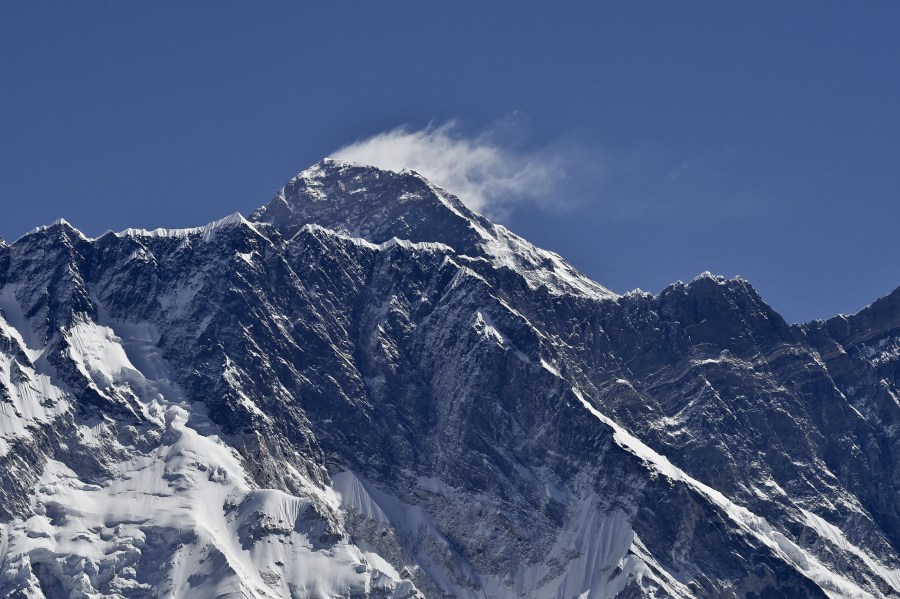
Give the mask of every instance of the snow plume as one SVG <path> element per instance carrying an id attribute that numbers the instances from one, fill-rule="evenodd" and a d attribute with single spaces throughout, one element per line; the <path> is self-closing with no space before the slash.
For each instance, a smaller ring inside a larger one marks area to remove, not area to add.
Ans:
<path id="1" fill-rule="evenodd" d="M 564 210 L 579 200 L 570 187 L 573 169 L 584 170 L 588 158 L 560 144 L 532 150 L 522 150 L 514 143 L 502 143 L 501 139 L 510 137 L 510 122 L 507 118 L 475 136 L 462 134 L 455 120 L 415 130 L 402 126 L 344 146 L 333 154 L 333 158 L 396 171 L 407 169 L 414 170 L 456 195 L 470 208 L 493 218 L 503 217 L 517 205 L 525 203 L 535 204 L 549 212 Z"/>

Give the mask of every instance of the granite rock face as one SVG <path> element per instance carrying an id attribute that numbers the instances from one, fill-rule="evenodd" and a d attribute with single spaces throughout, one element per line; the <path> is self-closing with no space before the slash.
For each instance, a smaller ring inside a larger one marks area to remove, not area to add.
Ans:
<path id="1" fill-rule="evenodd" d="M 900 291 L 854 315 L 800 325 L 787 324 L 746 282 L 707 275 L 653 294 L 616 295 L 549 253 L 468 210 L 459 200 L 413 172 L 395 173 L 327 160 L 303 172 L 247 220 L 237 215 L 192 230 L 129 230 L 89 239 L 62 221 L 0 246 L 0 593 L 12 597 L 535 597 L 888 597 L 900 595 L 900 447 Z"/>

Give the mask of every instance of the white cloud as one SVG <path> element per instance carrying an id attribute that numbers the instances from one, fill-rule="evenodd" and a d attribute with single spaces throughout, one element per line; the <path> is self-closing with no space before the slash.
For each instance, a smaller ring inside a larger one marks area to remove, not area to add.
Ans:
<path id="1" fill-rule="evenodd" d="M 756 194 L 729 183 L 736 170 L 727 157 L 704 154 L 693 156 L 674 152 L 659 143 L 645 142 L 610 150 L 593 141 L 574 134 L 563 136 L 537 147 L 527 145 L 527 122 L 523 114 L 513 113 L 478 133 L 467 134 L 453 121 L 416 130 L 403 126 L 346 145 L 332 154 L 334 158 L 394 170 L 413 169 L 457 196 L 468 206 L 494 220 L 504 221 L 517 206 L 535 207 L 547 213 L 557 214 L 587 207 L 600 211 L 611 221 L 700 219 L 717 223 L 758 216 L 765 201 Z"/>
<path id="2" fill-rule="evenodd" d="M 510 121 L 499 123 L 487 131 L 471 136 L 463 135 L 454 121 L 418 130 L 401 127 L 360 140 L 339 149 L 332 156 L 337 159 L 371 165 L 390 170 L 412 169 L 456 195 L 469 207 L 494 218 L 502 216 L 517 205 L 523 203 L 535 204 L 548 211 L 561 210 L 576 201 L 569 189 L 570 171 L 576 163 L 573 152 L 548 147 L 536 150 L 518 150 L 515 144 L 500 144 L 497 138 L 509 133 Z"/>

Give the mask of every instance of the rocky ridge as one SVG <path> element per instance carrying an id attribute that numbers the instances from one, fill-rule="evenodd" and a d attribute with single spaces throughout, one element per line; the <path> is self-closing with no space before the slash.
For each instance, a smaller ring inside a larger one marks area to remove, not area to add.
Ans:
<path id="1" fill-rule="evenodd" d="M 326 160 L 301 173 L 248 219 L 237 215 L 194 229 L 129 230 L 89 239 L 63 220 L 0 247 L 0 594 L 13 597 L 591 597 L 891 597 L 900 593 L 897 424 L 900 413 L 900 291 L 853 315 L 800 325 L 787 324 L 746 282 L 707 275 L 653 294 L 616 295 L 564 262 L 467 209 L 458 199 L 419 176 Z"/>

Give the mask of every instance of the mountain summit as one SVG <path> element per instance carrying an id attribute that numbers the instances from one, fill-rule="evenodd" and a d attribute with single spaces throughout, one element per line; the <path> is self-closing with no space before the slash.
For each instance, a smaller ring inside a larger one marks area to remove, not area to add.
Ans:
<path id="1" fill-rule="evenodd" d="M 131 229 L 90 239 L 63 221 L 0 245 L 0 597 L 492 598 L 729 597 L 894 597 L 900 595 L 900 290 L 857 314 L 800 325 L 788 325 L 746 281 L 706 275 L 651 293 L 614 294 L 549 253 L 467 209 L 457 198 L 412 172 L 398 173 L 328 159 L 302 172 L 249 218 L 236 215 L 193 229 Z"/>
<path id="2" fill-rule="evenodd" d="M 251 215 L 251 220 L 272 224 L 285 236 L 290 237 L 306 224 L 315 224 L 378 244 L 394 238 L 414 242 L 436 242 L 449 246 L 455 253 L 488 259 L 498 268 L 507 268 L 522 274 L 533 287 L 543 286 L 553 293 L 575 293 L 599 297 L 614 297 L 613 293 L 581 274 L 554 253 L 538 248 L 499 225 L 470 210 L 455 196 L 435 185 L 414 171 L 395 172 L 330 159 L 326 159 L 299 174 L 280 190 L 274 199 Z"/>

